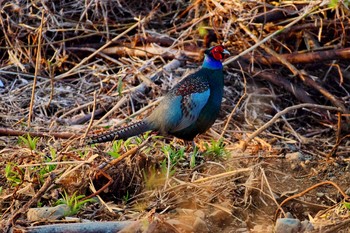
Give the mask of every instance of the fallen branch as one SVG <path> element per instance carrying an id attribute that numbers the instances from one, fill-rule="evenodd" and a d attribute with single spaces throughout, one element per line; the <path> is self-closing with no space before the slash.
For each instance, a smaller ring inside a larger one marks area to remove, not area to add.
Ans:
<path id="1" fill-rule="evenodd" d="M 78 134 L 77 134 L 65 132 L 35 132 L 20 130 L 15 130 L 7 128 L 1 128 L 0 126 L 0 136 L 18 136 L 29 135 L 32 137 L 52 137 L 64 139 L 76 138 L 82 135 Z"/>
<path id="2" fill-rule="evenodd" d="M 271 9 L 267 9 L 267 11 L 256 15 L 255 17 L 254 15 L 253 22 L 256 23 L 266 23 L 278 21 L 280 20 L 292 18 L 299 14 L 301 9 L 306 6 L 303 4 L 301 5 L 296 5 L 284 7 L 272 7 L 270 6 Z"/>
<path id="3" fill-rule="evenodd" d="M 81 117 L 68 122 L 69 125 L 80 125 L 85 123 L 86 122 L 90 121 L 93 115 L 93 118 L 97 118 L 96 117 L 101 115 L 105 113 L 106 111 L 106 109 L 101 107 L 101 108 L 96 109 L 94 113 L 95 114 L 91 113 L 86 114 Z"/>
<path id="4" fill-rule="evenodd" d="M 338 185 L 331 181 L 325 181 L 314 185 L 299 193 L 291 196 L 287 198 L 283 201 L 282 200 L 281 204 L 278 206 L 281 207 L 276 210 L 275 219 L 276 221 L 277 217 L 277 216 L 282 206 L 289 201 L 298 197 L 300 197 L 314 189 L 320 186 L 327 185 L 331 185 L 335 187 L 343 197 L 345 200 L 349 199 L 349 197 Z"/>
<path id="5" fill-rule="evenodd" d="M 266 129 L 276 122 L 278 118 L 290 111 L 301 108 L 319 108 L 334 111 L 342 112 L 342 109 L 337 107 L 320 105 L 315 104 L 303 103 L 305 104 L 301 104 L 288 107 L 283 110 L 279 112 L 270 120 L 258 129 L 253 133 L 244 141 L 242 147 L 244 152 L 245 148 L 246 150 L 247 145 L 253 138 L 257 136 Z"/>
<path id="6" fill-rule="evenodd" d="M 143 46 L 137 46 L 132 48 L 125 46 L 119 46 L 109 47 L 102 50 L 103 53 L 111 55 L 111 54 L 116 55 L 122 57 L 132 56 L 141 57 L 147 57 L 160 56 L 165 59 L 174 59 L 180 52 L 180 50 L 176 49 L 171 49 L 164 47 L 153 45 L 147 45 Z M 181 53 L 185 54 L 188 57 L 195 60 L 199 60 L 200 59 L 200 55 L 199 50 L 197 51 L 193 51 L 181 50 Z"/>
<path id="7" fill-rule="evenodd" d="M 73 223 L 66 223 L 47 225 L 38 226 L 30 227 L 25 228 L 25 232 L 28 233 L 44 233 L 57 232 L 76 233 L 83 232 L 87 233 L 104 232 L 118 232 L 124 228 L 132 224 L 136 223 L 136 221 L 111 221 L 109 222 L 95 222 Z"/>
<path id="8" fill-rule="evenodd" d="M 277 86 L 277 87 L 281 87 L 283 88 L 295 96 L 295 98 L 304 103 L 309 103 L 316 104 L 316 103 L 308 94 L 303 88 L 297 85 L 292 83 L 280 75 L 274 73 L 269 70 L 263 70 L 256 67 L 254 67 L 253 71 L 251 68 L 250 70 L 250 65 L 242 59 L 239 59 L 239 62 L 232 63 L 232 66 L 238 69 L 242 69 L 253 76 L 269 82 Z"/>
<path id="9" fill-rule="evenodd" d="M 344 104 L 336 98 L 331 93 L 318 83 L 309 77 L 309 75 L 305 74 L 300 71 L 293 65 L 284 58 L 280 56 L 280 55 L 260 41 L 246 26 L 241 23 L 239 23 L 239 25 L 249 36 L 267 52 L 271 55 L 275 57 L 285 66 L 294 74 L 292 75 L 298 76 L 304 83 L 306 85 L 313 88 L 319 92 L 326 98 L 335 106 L 341 108 L 343 113 L 347 113 L 348 111 Z M 350 118 L 346 118 L 347 122 L 350 123 Z"/>
<path id="10" fill-rule="evenodd" d="M 53 183 L 56 176 L 57 175 L 53 172 L 51 172 L 40 189 L 37 192 L 25 205 L 14 213 L 10 219 L 9 218 L 3 230 L 5 231 L 3 232 L 7 232 L 10 230 L 11 226 L 13 226 L 18 218 L 23 214 L 27 212 L 30 206 L 38 201 L 47 190 Z"/>
<path id="11" fill-rule="evenodd" d="M 344 60 L 350 60 L 350 48 L 345 48 L 341 49 L 337 49 L 333 50 L 321 51 L 306 53 L 281 54 L 279 56 L 289 62 L 293 64 L 308 63 L 315 63 L 325 61 L 341 59 Z M 281 60 L 277 57 L 273 56 L 255 56 L 254 59 L 258 63 L 266 65 L 270 65 L 283 64 Z M 251 57 L 246 57 L 247 60 Z"/>

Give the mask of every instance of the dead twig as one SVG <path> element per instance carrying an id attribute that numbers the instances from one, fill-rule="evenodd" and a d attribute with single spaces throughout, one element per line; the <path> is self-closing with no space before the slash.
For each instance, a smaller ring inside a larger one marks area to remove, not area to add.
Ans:
<path id="1" fill-rule="evenodd" d="M 31 205 L 37 202 L 53 183 L 56 176 L 57 175 L 53 172 L 51 172 L 47 178 L 42 186 L 30 200 L 21 208 L 14 213 L 11 218 L 8 219 L 6 225 L 3 230 L 5 231 L 3 232 L 9 232 L 11 226 L 15 225 L 16 220 L 23 214 L 27 212 Z"/>
<path id="2" fill-rule="evenodd" d="M 282 76 L 275 73 L 270 70 L 263 70 L 256 67 L 253 68 L 255 69 L 251 69 L 248 63 L 242 59 L 239 59 L 239 61 L 231 64 L 236 68 L 241 69 L 241 66 L 242 67 L 244 71 L 251 74 L 254 78 L 256 77 L 266 81 L 270 82 L 278 87 L 282 87 L 283 88 L 295 96 L 295 98 L 304 103 L 309 103 L 316 104 L 316 103 L 308 94 L 305 90 L 298 85 L 292 83 Z"/>
<path id="3" fill-rule="evenodd" d="M 1 128 L 0 126 L 0 136 L 18 136 L 29 135 L 32 137 L 52 137 L 64 139 L 77 138 L 81 136 L 80 134 L 71 133 L 65 132 L 35 132 L 20 130 L 16 130 L 5 128 Z"/>
<path id="4" fill-rule="evenodd" d="M 30 127 L 33 113 L 33 111 L 35 92 L 37 80 L 37 76 L 39 72 L 40 68 L 41 52 L 42 31 L 43 27 L 44 19 L 44 11 L 42 11 L 41 14 L 41 22 L 37 32 L 38 38 L 37 50 L 35 66 L 34 78 L 32 86 L 31 99 L 29 107 L 29 112 L 27 126 Z"/>
<path id="5" fill-rule="evenodd" d="M 176 58 L 177 54 L 182 53 L 187 57 L 192 59 L 195 60 L 199 60 L 200 56 L 199 50 L 197 46 L 195 51 L 189 51 L 176 49 L 172 49 L 166 48 L 159 46 L 154 46 L 146 45 L 144 46 L 139 46 L 130 48 L 125 46 L 119 46 L 109 47 L 103 50 L 102 52 L 106 54 L 112 54 L 123 57 L 131 56 L 144 57 L 160 56 L 164 59 L 172 59 Z"/>
<path id="6" fill-rule="evenodd" d="M 238 58 L 247 54 L 254 50 L 269 40 L 275 36 L 279 34 L 288 28 L 292 26 L 304 18 L 313 11 L 310 6 L 310 10 L 305 10 L 305 12 L 290 23 L 281 29 L 277 30 L 266 37 L 262 40 L 245 50 L 239 54 L 231 58 L 226 60 L 223 64 L 225 65 L 229 64 L 238 59 Z M 241 28 L 245 28 L 246 27 L 242 24 L 240 24 L 244 26 Z"/>
<path id="7" fill-rule="evenodd" d="M 305 104 L 301 104 L 288 107 L 283 110 L 279 112 L 270 120 L 258 129 L 253 133 L 244 141 L 242 147 L 244 152 L 245 148 L 246 150 L 247 145 L 251 140 L 262 132 L 269 127 L 280 117 L 290 111 L 301 108 L 315 108 L 315 109 L 319 108 L 328 110 L 333 111 L 337 111 L 342 112 L 342 109 L 335 107 L 331 106 L 327 106 L 314 104 L 304 103 Z"/>
<path id="8" fill-rule="evenodd" d="M 277 216 L 280 210 L 280 209 L 284 204 L 291 200 L 302 196 L 314 189 L 321 186 L 326 185 L 330 185 L 334 186 L 343 197 L 343 199 L 348 199 L 349 197 L 338 185 L 331 181 L 324 181 L 310 187 L 303 191 L 297 194 L 291 196 L 287 198 L 283 201 L 281 202 L 280 206 L 281 207 L 276 210 L 275 216 L 275 220 L 276 220 L 278 216 Z"/>
<path id="9" fill-rule="evenodd" d="M 100 175 L 101 176 L 104 176 L 108 181 L 105 185 L 98 190 L 92 194 L 88 196 L 83 198 L 82 200 L 86 200 L 96 196 L 100 194 L 103 191 L 109 187 L 113 182 L 113 180 L 110 175 L 108 175 L 105 171 L 101 170 L 100 169 L 96 175 L 95 179 L 98 179 Z"/>
<path id="10" fill-rule="evenodd" d="M 96 92 L 95 90 L 93 97 L 94 97 L 93 108 L 90 121 L 88 126 L 85 132 L 84 137 L 85 138 L 89 131 L 93 123 L 94 118 L 95 114 L 96 106 Z"/>
<path id="11" fill-rule="evenodd" d="M 349 60 L 350 58 L 350 48 L 343 48 L 341 49 L 336 49 L 324 51 L 311 52 L 307 53 L 301 53 L 283 54 L 279 54 L 279 58 L 280 57 L 293 64 L 310 63 L 316 63 L 325 61 L 336 60 L 336 59 Z M 277 57 L 272 55 L 273 56 L 260 56 L 258 55 L 254 57 L 255 61 L 261 64 L 268 65 L 270 65 L 283 64 L 281 60 Z"/>
<path id="12" fill-rule="evenodd" d="M 133 155 L 138 151 L 142 149 L 148 142 L 150 139 L 150 137 L 147 138 L 147 139 L 138 146 L 133 148 L 130 150 L 129 150 L 122 155 L 115 159 L 109 162 L 107 166 L 104 167 L 100 166 L 100 169 L 103 169 L 104 171 L 108 170 L 111 166 L 116 166 L 116 165 L 127 157 Z"/>
<path id="13" fill-rule="evenodd" d="M 334 156 L 337 151 L 339 147 L 341 142 L 345 139 L 350 137 L 350 133 L 349 135 L 347 135 L 343 137 L 338 140 L 337 141 L 333 148 L 332 149 L 327 155 L 326 158 L 328 159 L 333 156 Z M 338 130 L 339 132 L 339 127 Z"/>
<path id="14" fill-rule="evenodd" d="M 327 90 L 318 83 L 312 79 L 307 75 L 301 72 L 293 65 L 270 48 L 264 44 L 262 43 L 261 42 L 260 46 L 273 56 L 274 56 L 284 65 L 295 75 L 299 77 L 305 84 L 313 88 L 322 94 L 328 99 L 332 102 L 333 105 L 342 109 L 342 112 L 346 113 L 348 111 L 347 110 L 343 103 L 342 103 L 338 100 Z M 260 43 L 259 39 L 244 25 L 241 23 L 239 23 L 240 27 L 258 44 Z M 347 121 L 350 122 L 350 119 L 347 118 Z"/>

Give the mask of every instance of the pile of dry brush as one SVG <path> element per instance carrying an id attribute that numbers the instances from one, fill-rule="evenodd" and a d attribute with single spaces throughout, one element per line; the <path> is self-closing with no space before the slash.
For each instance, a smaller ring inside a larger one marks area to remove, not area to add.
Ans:
<path id="1" fill-rule="evenodd" d="M 15 128 L 20 126 L 19 122 L 26 122 L 40 128 L 50 129 L 51 133 L 62 131 L 61 125 L 81 124 L 90 120 L 93 101 L 93 92 L 97 92 L 95 117 L 103 115 L 113 106 L 120 95 L 127 96 L 117 102 L 117 106 L 131 105 L 126 111 L 114 112 L 114 117 L 121 119 L 136 112 L 159 94 L 152 82 L 159 80 L 168 85 L 164 79 L 169 79 L 169 71 L 174 70 L 186 61 L 198 64 L 202 56 L 201 51 L 215 43 L 224 44 L 235 56 L 226 61 L 230 77 L 227 81 L 227 104 L 231 107 L 238 100 L 231 95 L 246 95 L 245 104 L 239 105 L 249 126 L 256 120 L 247 121 L 262 113 L 270 115 L 296 103 L 306 103 L 333 106 L 331 113 L 319 107 L 305 109 L 302 113 L 296 109 L 287 116 L 293 117 L 306 114 L 317 122 L 321 121 L 329 128 L 338 122 L 341 129 L 348 130 L 349 76 L 349 10 L 346 2 L 302 1 L 292 4 L 287 1 L 270 3 L 233 1 L 197 1 L 193 2 L 179 1 L 146 1 L 142 3 L 135 1 L 92 1 L 88 3 L 63 1 L 28 3 L 24 1 L 2 3 L 0 22 L 2 30 L 0 35 L 2 96 L 1 104 L 1 127 Z M 243 94 L 243 78 L 237 79 L 240 73 L 247 81 L 260 83 Z M 173 58 L 179 62 L 173 66 L 167 63 Z M 147 87 L 153 87 L 153 91 L 149 93 Z M 82 110 L 85 115 L 77 117 Z M 271 107 L 270 101 L 276 105 Z M 166 78 L 160 78 L 165 73 Z"/>

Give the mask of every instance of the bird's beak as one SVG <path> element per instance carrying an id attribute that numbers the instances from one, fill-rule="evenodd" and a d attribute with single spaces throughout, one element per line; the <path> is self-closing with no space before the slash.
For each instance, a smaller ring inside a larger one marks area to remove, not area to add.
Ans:
<path id="1" fill-rule="evenodd" d="M 226 57 L 230 55 L 230 52 L 228 50 L 224 49 L 223 53 L 225 56 Z"/>
<path id="2" fill-rule="evenodd" d="M 228 50 L 224 49 L 223 53 L 222 51 L 223 58 L 220 60 L 223 61 L 227 58 L 229 57 L 230 53 Z"/>

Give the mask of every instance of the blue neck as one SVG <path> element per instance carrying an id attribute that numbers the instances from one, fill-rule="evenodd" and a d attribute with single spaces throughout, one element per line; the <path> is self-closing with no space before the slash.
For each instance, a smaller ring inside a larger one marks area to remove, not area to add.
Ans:
<path id="1" fill-rule="evenodd" d="M 219 69 L 223 69 L 223 65 L 222 65 L 221 61 L 218 61 L 211 57 L 207 55 L 206 54 L 202 65 L 203 68 L 213 69 L 214 70 Z"/>

